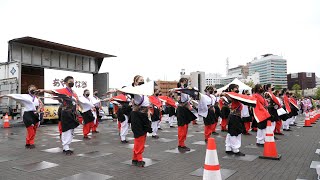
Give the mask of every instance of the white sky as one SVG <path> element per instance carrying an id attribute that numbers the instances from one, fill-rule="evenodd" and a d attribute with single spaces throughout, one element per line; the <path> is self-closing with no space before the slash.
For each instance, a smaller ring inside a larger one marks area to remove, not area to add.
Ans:
<path id="1" fill-rule="evenodd" d="M 119 87 L 131 83 L 134 75 L 139 74 L 152 79 L 178 80 L 180 69 L 185 68 L 187 72 L 200 70 L 209 73 L 220 73 L 225 74 L 225 61 L 228 56 L 231 68 L 250 61 L 255 57 L 267 53 L 282 55 L 288 60 L 288 73 L 303 71 L 315 72 L 320 77 L 320 59 L 319 55 L 320 39 L 320 1 L 314 0 L 223 0 L 131 0 L 92 0 L 88 1 L 72 0 L 57 0 L 53 1 L 37 0 L 0 0 L 0 61 L 7 61 L 7 41 L 14 38 L 29 36 L 109 54 L 116 55 L 118 58 L 106 59 L 100 72 L 110 72 L 110 87 Z"/>

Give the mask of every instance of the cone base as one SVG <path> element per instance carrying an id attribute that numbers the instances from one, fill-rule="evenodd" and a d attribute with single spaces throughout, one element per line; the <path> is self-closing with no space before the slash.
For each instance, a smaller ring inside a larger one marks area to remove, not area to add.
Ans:
<path id="1" fill-rule="evenodd" d="M 305 126 L 307 125 L 303 126 L 304 127 L 313 127 L 311 125 L 309 126 Z"/>
<path id="2" fill-rule="evenodd" d="M 260 159 L 267 159 L 276 160 L 280 160 L 281 159 L 281 155 L 280 154 L 276 157 L 271 157 L 263 156 L 259 156 Z"/>

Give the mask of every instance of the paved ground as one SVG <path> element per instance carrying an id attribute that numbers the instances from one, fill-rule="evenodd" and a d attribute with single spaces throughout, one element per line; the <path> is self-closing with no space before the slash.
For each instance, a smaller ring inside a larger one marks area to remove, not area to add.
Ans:
<path id="1" fill-rule="evenodd" d="M 75 139 L 80 140 L 71 144 L 75 151 L 75 155 L 71 156 L 65 156 L 61 152 L 53 153 L 42 151 L 51 148 L 56 148 L 61 146 L 59 139 L 56 125 L 51 125 L 43 126 L 39 129 L 36 140 L 37 149 L 27 151 L 24 147 L 24 141 L 25 129 L 22 127 L 16 127 L 8 129 L 0 129 L 0 175 L 0 179 L 30 179 L 34 180 L 47 179 L 60 179 L 88 171 L 111 176 L 115 179 L 163 179 L 174 180 L 179 179 L 183 180 L 196 179 L 201 179 L 201 177 L 192 176 L 189 174 L 200 168 L 204 162 L 206 147 L 202 145 L 191 144 L 203 140 L 203 125 L 194 126 L 190 125 L 189 134 L 194 136 L 187 138 L 187 145 L 196 151 L 186 154 L 177 154 L 165 152 L 167 150 L 176 148 L 177 130 L 169 128 L 167 124 L 163 124 L 164 131 L 158 133 L 161 138 L 171 139 L 174 141 L 168 142 L 162 142 L 148 138 L 147 145 L 144 157 L 152 159 L 157 163 L 142 169 L 121 163 L 131 159 L 132 150 L 127 148 L 119 142 L 118 135 L 115 122 L 109 121 L 104 121 L 100 127 L 100 133 L 96 135 L 89 141 L 83 141 L 80 127 L 76 130 Z M 293 132 L 285 132 L 285 136 L 278 136 L 280 140 L 277 143 L 277 148 L 282 157 L 280 161 L 258 159 L 256 157 L 262 154 L 263 148 L 258 148 L 249 144 L 255 144 L 255 133 L 251 136 L 243 136 L 241 151 L 248 155 L 252 155 L 253 161 L 247 161 L 222 158 L 227 155 L 224 152 L 224 138 L 226 133 L 222 133 L 218 136 L 214 136 L 216 140 L 220 164 L 222 168 L 237 171 L 227 180 L 252 179 L 316 179 L 317 177 L 315 169 L 310 169 L 311 161 L 320 161 L 320 156 L 314 153 L 319 146 L 320 136 L 319 123 L 310 128 L 299 127 L 292 127 Z M 33 172 L 29 172 L 18 170 L 20 165 L 27 165 L 27 169 L 31 171 L 30 167 L 46 167 L 46 165 L 29 165 L 27 164 L 40 162 L 43 161 L 54 163 L 58 166 Z M 87 152 L 99 151 L 91 154 L 92 158 L 79 155 Z M 94 180 L 92 173 L 82 178 Z M 128 136 L 133 137 L 132 133 Z M 299 120 L 303 120 L 301 116 Z"/>

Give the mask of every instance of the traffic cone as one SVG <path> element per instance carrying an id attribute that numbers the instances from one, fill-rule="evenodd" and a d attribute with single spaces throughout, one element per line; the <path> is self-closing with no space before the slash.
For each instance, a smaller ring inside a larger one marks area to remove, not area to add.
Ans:
<path id="1" fill-rule="evenodd" d="M 310 118 L 311 124 L 316 124 L 315 121 L 315 111 L 312 111 L 310 114 L 311 117 Z"/>
<path id="2" fill-rule="evenodd" d="M 203 180 L 222 180 L 221 172 L 220 171 L 220 167 L 219 163 L 218 158 L 216 147 L 215 139 L 213 138 L 208 138 L 208 143 L 206 152 L 206 156 L 205 160 L 203 176 Z"/>
<path id="3" fill-rule="evenodd" d="M 280 160 L 281 157 L 282 156 L 277 153 L 276 144 L 274 138 L 274 134 L 272 130 L 271 123 L 272 122 L 268 120 L 267 125 L 265 139 L 264 147 L 264 151 L 263 156 L 259 156 L 259 158 L 264 159 Z"/>
<path id="4" fill-rule="evenodd" d="M 3 128 L 10 128 L 9 118 L 7 112 L 4 118 Z"/>
<path id="5" fill-rule="evenodd" d="M 306 112 L 305 125 L 302 127 L 312 127 L 309 116 L 309 114 L 310 113 Z"/>

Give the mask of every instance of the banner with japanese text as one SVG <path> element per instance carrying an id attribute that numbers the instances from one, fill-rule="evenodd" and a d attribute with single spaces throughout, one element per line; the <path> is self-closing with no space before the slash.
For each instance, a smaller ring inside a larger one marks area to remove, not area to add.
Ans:
<path id="1" fill-rule="evenodd" d="M 78 96 L 83 94 L 84 89 L 89 89 L 92 96 L 93 86 L 93 74 L 87 73 L 82 73 L 69 71 L 52 69 L 44 69 L 44 89 L 48 90 L 52 90 L 57 89 L 66 88 L 66 87 L 63 81 L 66 76 L 72 76 L 74 79 L 74 85 L 73 89 L 77 94 Z M 44 103 L 47 104 L 58 104 L 59 102 L 55 100 L 49 98 L 45 98 Z M 49 97 L 51 95 L 45 94 L 45 97 Z"/>

